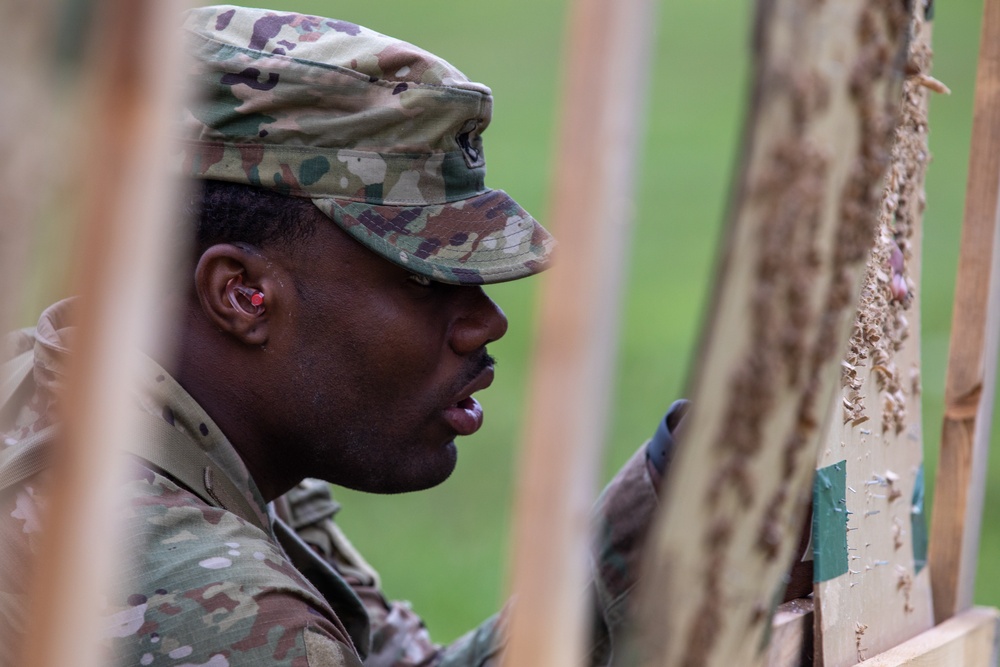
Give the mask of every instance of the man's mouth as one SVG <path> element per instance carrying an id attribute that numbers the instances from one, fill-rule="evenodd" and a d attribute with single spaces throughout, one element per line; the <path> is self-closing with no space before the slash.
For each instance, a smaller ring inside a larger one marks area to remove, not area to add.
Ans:
<path id="1" fill-rule="evenodd" d="M 488 387 L 493 381 L 494 371 L 492 366 L 487 366 L 462 390 L 457 401 L 443 410 L 443 417 L 450 427 L 457 435 L 466 436 L 478 431 L 483 422 L 483 410 L 478 401 L 471 396 L 475 392 Z"/>

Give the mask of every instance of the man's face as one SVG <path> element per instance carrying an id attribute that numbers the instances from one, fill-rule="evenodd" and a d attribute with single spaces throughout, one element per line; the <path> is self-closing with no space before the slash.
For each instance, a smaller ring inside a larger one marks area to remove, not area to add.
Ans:
<path id="1" fill-rule="evenodd" d="M 285 252 L 289 272 L 294 278 L 289 306 L 269 313 L 274 333 L 266 346 L 273 354 L 275 410 L 279 410 L 271 440 L 283 443 L 274 465 L 294 466 L 293 475 L 318 477 L 354 489 L 386 493 L 417 490 L 436 485 L 448 477 L 456 465 L 455 437 L 479 430 L 483 413 L 470 394 L 489 385 L 493 376 L 493 361 L 486 352 L 486 344 L 503 336 L 508 326 L 504 314 L 480 288 L 423 281 L 358 244 L 331 222 L 320 224 L 314 237 Z"/>

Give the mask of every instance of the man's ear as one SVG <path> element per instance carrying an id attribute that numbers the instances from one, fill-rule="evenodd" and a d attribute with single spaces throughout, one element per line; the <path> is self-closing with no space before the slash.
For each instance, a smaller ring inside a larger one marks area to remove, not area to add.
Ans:
<path id="1" fill-rule="evenodd" d="M 248 345 L 260 346 L 266 344 L 271 334 L 270 329 L 271 320 L 268 311 L 276 307 L 279 300 L 277 289 L 279 282 L 264 271 L 274 269 L 259 252 L 251 248 L 233 244 L 224 243 L 211 246 L 202 254 L 195 269 L 194 284 L 201 308 L 207 318 L 216 328 Z"/>

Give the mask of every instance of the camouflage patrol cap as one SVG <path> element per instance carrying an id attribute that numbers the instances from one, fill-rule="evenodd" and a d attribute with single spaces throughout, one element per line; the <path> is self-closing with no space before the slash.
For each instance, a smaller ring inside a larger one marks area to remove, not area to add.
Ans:
<path id="1" fill-rule="evenodd" d="M 535 273 L 546 268 L 555 240 L 505 192 L 484 187 L 485 167 L 481 135 L 491 120 L 492 96 L 489 87 L 471 81 L 447 62 L 412 45 L 347 22 L 311 16 L 231 6 L 192 9 L 184 21 L 193 53 L 198 96 L 182 114 L 180 170 L 188 176 L 249 184 L 312 200 L 321 211 L 368 248 L 413 272 L 443 282 L 459 284 L 499 283 Z"/>

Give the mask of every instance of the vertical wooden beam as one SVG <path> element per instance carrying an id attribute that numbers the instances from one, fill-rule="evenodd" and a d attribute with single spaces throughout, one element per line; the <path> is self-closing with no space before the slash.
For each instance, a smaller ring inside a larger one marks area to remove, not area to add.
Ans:
<path id="1" fill-rule="evenodd" d="M 997 349 L 1000 342 L 1000 174 L 1000 0 L 985 0 L 977 75 L 966 200 L 957 277 L 945 394 L 945 409 L 931 529 L 930 560 L 935 616 L 939 623 L 972 605 L 986 478 L 986 468 L 997 368 Z"/>
<path id="2" fill-rule="evenodd" d="M 857 0 L 818 3 L 807 0 L 773 0 L 758 4 L 753 102 L 745 134 L 744 160 L 721 269 L 697 366 L 685 438 L 674 460 L 663 498 L 664 510 L 650 539 L 650 555 L 637 626 L 641 638 L 631 654 L 619 656 L 620 664 L 696 667 L 750 665 L 765 651 L 769 614 L 791 560 L 808 499 L 823 423 L 840 378 L 840 357 L 846 344 L 860 280 L 872 244 L 880 193 L 898 110 L 909 19 L 904 3 Z"/>
<path id="3" fill-rule="evenodd" d="M 553 195 L 548 218 L 559 243 L 556 266 L 542 277 L 539 324 L 535 345 L 515 518 L 513 580 L 514 604 L 510 641 L 503 663 L 511 667 L 577 667 L 584 663 L 585 605 L 580 604 L 586 582 L 589 510 L 595 494 L 596 474 L 607 421 L 609 389 L 612 385 L 619 297 L 633 205 L 635 159 L 651 59 L 653 0 L 578 0 L 572 2 L 565 62 L 565 79 Z"/>
<path id="4" fill-rule="evenodd" d="M 81 151 L 76 165 L 84 200 L 79 205 L 83 231 L 74 287 L 81 294 L 63 412 L 64 420 L 49 490 L 49 501 L 23 660 L 16 664 L 32 667 L 102 667 L 108 660 L 99 643 L 103 631 L 101 602 L 114 585 L 115 563 L 129 555 L 119 553 L 113 519 L 122 508 L 116 497 L 116 479 L 124 443 L 133 436 L 132 380 L 139 350 L 149 351 L 168 328 L 161 296 L 176 244 L 170 239 L 178 225 L 173 202 L 178 183 L 170 174 L 170 132 L 180 106 L 180 82 L 184 72 L 179 31 L 181 1 L 106 0 L 93 3 L 92 67 L 82 90 L 88 95 L 77 117 Z"/>

